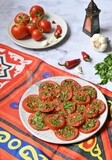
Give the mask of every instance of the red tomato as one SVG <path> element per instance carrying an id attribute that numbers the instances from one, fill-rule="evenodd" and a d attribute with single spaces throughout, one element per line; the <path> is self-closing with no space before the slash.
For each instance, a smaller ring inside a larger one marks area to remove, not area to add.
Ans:
<path id="1" fill-rule="evenodd" d="M 42 130 L 40 131 L 47 130 L 49 129 L 47 125 L 45 123 L 45 118 L 46 114 L 40 112 L 36 112 L 34 113 L 33 113 L 29 116 L 28 121 L 28 122 L 33 129 L 38 130 Z"/>
<path id="2" fill-rule="evenodd" d="M 65 116 L 66 116 L 74 112 L 76 108 L 75 102 L 71 101 L 66 101 L 62 102 L 62 108 L 61 109 Z"/>
<path id="3" fill-rule="evenodd" d="M 90 103 L 91 101 L 91 99 L 89 95 L 83 92 L 77 91 L 79 92 L 75 92 L 72 98 L 73 101 L 78 105 L 85 105 Z"/>
<path id="4" fill-rule="evenodd" d="M 100 121 L 98 119 L 92 118 L 94 119 L 87 119 L 83 125 L 79 127 L 79 131 L 80 131 L 87 134 L 92 132 L 98 129 L 100 125 Z"/>
<path id="5" fill-rule="evenodd" d="M 42 7 L 38 5 L 35 5 L 30 8 L 30 12 L 29 12 L 31 17 L 33 17 L 31 18 L 37 17 L 41 19 L 42 19 L 44 15 L 44 11 L 43 7 Z"/>
<path id="6" fill-rule="evenodd" d="M 11 29 L 11 32 L 14 37 L 14 38 L 19 39 L 24 39 L 28 34 L 28 30 L 26 26 L 22 24 L 20 25 L 13 25 Z"/>
<path id="7" fill-rule="evenodd" d="M 86 109 L 86 105 L 76 105 L 76 111 L 77 113 L 84 114 L 84 113 Z"/>
<path id="8" fill-rule="evenodd" d="M 36 29 L 32 31 L 31 35 L 34 40 L 39 41 L 43 38 L 43 34 L 42 33 L 39 29 Z"/>
<path id="9" fill-rule="evenodd" d="M 34 17 L 34 19 L 33 17 L 31 21 L 34 25 L 35 23 L 37 27 L 38 25 L 38 23 L 40 19 L 37 17 Z"/>
<path id="10" fill-rule="evenodd" d="M 65 113 L 65 111 L 61 109 L 62 110 L 60 110 L 56 112 L 55 113 L 55 109 L 53 113 L 63 116 L 64 116 L 66 119 L 68 115 L 66 111 Z"/>
<path id="11" fill-rule="evenodd" d="M 62 86 L 60 89 L 60 92 L 56 94 L 58 95 L 56 96 L 59 100 L 63 101 L 67 101 L 71 99 L 72 97 L 72 88 L 70 87 L 66 87 Z"/>
<path id="12" fill-rule="evenodd" d="M 73 91 L 74 92 L 81 88 L 81 85 L 79 83 L 72 79 L 66 79 L 62 81 L 61 84 L 63 86 L 71 86 Z"/>
<path id="13" fill-rule="evenodd" d="M 56 130 L 55 129 L 55 133 L 56 137 L 57 137 L 62 140 L 67 141 L 75 139 L 79 134 L 79 133 L 78 129 L 74 127 L 67 124 L 66 124 L 64 128 Z"/>
<path id="14" fill-rule="evenodd" d="M 88 118 L 93 118 L 98 116 L 98 111 L 99 111 L 97 107 L 93 106 L 90 104 L 89 103 L 86 107 L 86 109 L 84 113 L 84 115 Z"/>
<path id="15" fill-rule="evenodd" d="M 51 114 L 47 116 L 46 115 L 45 121 L 48 127 L 53 130 L 57 130 L 64 127 L 66 123 L 64 116 L 63 116 L 56 114 Z"/>
<path id="16" fill-rule="evenodd" d="M 93 99 L 91 103 L 90 102 L 90 106 L 92 106 L 98 109 L 98 114 L 101 114 L 105 111 L 106 107 L 106 106 L 102 100 L 97 99 Z"/>
<path id="17" fill-rule="evenodd" d="M 38 27 L 34 24 L 32 23 L 28 23 L 30 24 L 27 24 L 27 28 L 29 32 L 29 35 L 31 35 L 32 31 L 36 29 Z"/>
<path id="18" fill-rule="evenodd" d="M 45 113 L 50 112 L 54 110 L 54 106 L 52 106 L 50 101 L 40 101 L 39 105 L 38 110 Z"/>
<path id="19" fill-rule="evenodd" d="M 67 120 L 67 121 L 69 125 L 77 127 L 81 125 L 85 122 L 85 118 L 82 114 L 78 113 L 74 113 L 70 115 L 68 115 Z"/>
<path id="20" fill-rule="evenodd" d="M 97 92 L 95 88 L 91 86 L 87 85 L 86 86 L 82 86 L 80 90 L 81 91 L 82 91 L 90 95 L 91 99 L 93 99 L 97 97 Z"/>
<path id="21" fill-rule="evenodd" d="M 55 106 L 54 107 L 54 111 L 57 112 L 61 110 L 62 106 L 62 102 L 56 98 L 51 102 L 51 105 Z"/>
<path id="22" fill-rule="evenodd" d="M 47 19 L 44 19 L 40 20 L 38 24 L 39 28 L 43 30 L 43 32 L 49 33 L 51 30 L 51 25 L 50 21 L 46 20 Z"/>
<path id="23" fill-rule="evenodd" d="M 39 96 L 40 96 L 42 100 L 48 100 L 52 101 L 55 97 L 55 92 L 54 91 L 50 91 L 46 89 L 43 89 L 39 90 Z"/>
<path id="24" fill-rule="evenodd" d="M 21 23 L 26 25 L 27 24 L 30 22 L 30 18 L 29 15 L 28 15 L 25 13 L 19 13 L 15 16 L 14 21 L 15 23 L 20 24 L 21 24 Z"/>
<path id="25" fill-rule="evenodd" d="M 49 91 L 55 90 L 54 91 L 56 90 L 56 93 L 59 89 L 59 84 L 53 81 L 49 80 L 47 81 L 46 81 L 40 84 L 42 85 L 39 86 L 39 90 L 43 89 L 41 90 L 45 89 Z"/>
<path id="26" fill-rule="evenodd" d="M 38 95 L 34 94 L 28 96 L 23 100 L 22 105 L 25 110 L 26 111 L 32 113 L 38 111 L 38 107 L 39 101 L 40 99 Z"/>
<path id="27" fill-rule="evenodd" d="M 59 84 L 55 83 L 57 82 L 51 81 L 46 81 L 42 83 L 41 84 L 39 87 L 39 95 L 43 100 L 50 99 L 48 100 L 53 100 L 56 96 L 56 95 L 60 90 Z"/>

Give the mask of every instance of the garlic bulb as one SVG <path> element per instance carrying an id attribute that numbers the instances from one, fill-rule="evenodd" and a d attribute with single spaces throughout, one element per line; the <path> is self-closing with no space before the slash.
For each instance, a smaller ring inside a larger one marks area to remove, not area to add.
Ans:
<path id="1" fill-rule="evenodd" d="M 108 38 L 103 36 L 100 34 L 94 34 L 91 39 L 91 46 L 93 47 L 95 51 L 102 52 L 106 50 L 108 46 Z"/>

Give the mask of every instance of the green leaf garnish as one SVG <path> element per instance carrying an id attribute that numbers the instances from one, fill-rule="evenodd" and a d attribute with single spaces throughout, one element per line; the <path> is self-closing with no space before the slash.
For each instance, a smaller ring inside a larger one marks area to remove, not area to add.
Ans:
<path id="1" fill-rule="evenodd" d="M 104 58 L 104 59 L 101 63 L 97 63 L 94 67 L 96 71 L 95 75 L 99 75 L 101 79 L 101 82 L 97 84 L 103 85 L 108 83 L 109 81 L 112 82 L 112 53 L 108 54 L 110 55 L 106 55 L 108 56 Z"/>

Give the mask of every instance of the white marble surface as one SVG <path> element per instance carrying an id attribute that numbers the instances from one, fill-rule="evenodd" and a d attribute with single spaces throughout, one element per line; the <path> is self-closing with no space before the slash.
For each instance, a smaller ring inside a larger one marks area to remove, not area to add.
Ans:
<path id="1" fill-rule="evenodd" d="M 93 50 L 90 45 L 90 37 L 86 35 L 86 34 L 82 32 L 82 28 L 85 16 L 85 9 L 90 1 L 88 0 L 67 0 L 69 1 L 61 0 L 0 0 L 0 43 L 2 43 L 19 50 L 40 58 L 42 59 L 51 65 L 79 76 L 82 78 L 90 81 L 97 84 L 99 81 L 99 77 L 95 75 L 95 71 L 94 66 L 96 63 L 100 62 L 105 58 L 109 52 L 110 54 L 111 49 L 104 53 L 99 53 Z M 31 6 L 35 5 L 36 4 L 43 6 L 46 12 L 47 11 L 52 12 L 59 15 L 60 16 L 67 22 L 68 26 L 68 31 L 67 35 L 63 41 L 54 47 L 43 50 L 30 50 L 17 45 L 13 42 L 12 41 L 8 35 L 7 30 L 8 25 L 15 15 L 20 12 L 28 12 Z M 112 43 L 112 0 L 95 0 L 95 2 L 100 10 L 101 8 L 100 18 L 101 34 L 109 38 L 111 47 Z M 68 70 L 63 67 L 58 66 L 58 62 L 64 62 L 67 60 L 74 59 L 76 58 L 81 58 L 81 63 L 80 65 L 83 69 L 83 74 L 79 74 L 75 69 Z M 88 53 L 92 57 L 92 61 L 91 63 L 85 62 L 82 60 L 81 51 L 84 51 Z M 109 84 L 102 86 L 112 91 L 112 83 L 108 83 Z"/>

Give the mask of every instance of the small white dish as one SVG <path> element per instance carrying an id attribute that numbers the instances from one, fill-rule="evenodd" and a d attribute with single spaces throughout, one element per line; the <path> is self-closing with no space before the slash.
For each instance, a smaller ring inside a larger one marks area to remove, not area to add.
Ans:
<path id="1" fill-rule="evenodd" d="M 48 48 L 55 45 L 63 40 L 67 33 L 67 25 L 65 21 L 64 22 L 63 18 L 53 13 L 46 13 L 47 21 L 48 19 L 51 23 L 52 29 L 51 33 L 44 33 L 45 40 L 49 41 L 48 42 L 48 44 L 46 45 L 41 44 L 44 42 L 42 41 L 35 41 L 35 40 L 31 38 L 19 40 L 15 39 L 11 33 L 11 28 L 14 24 L 13 20 L 12 23 L 11 21 L 8 27 L 8 33 L 13 42 L 14 42 L 19 45 L 26 48 L 35 49 L 41 49 Z M 56 25 L 60 25 L 62 27 L 62 31 L 61 38 L 60 36 L 57 40 L 54 36 L 54 30 L 56 27 Z M 51 38 L 55 40 L 52 40 L 52 42 L 50 42 Z M 52 22 L 54 21 L 55 23 Z"/>

